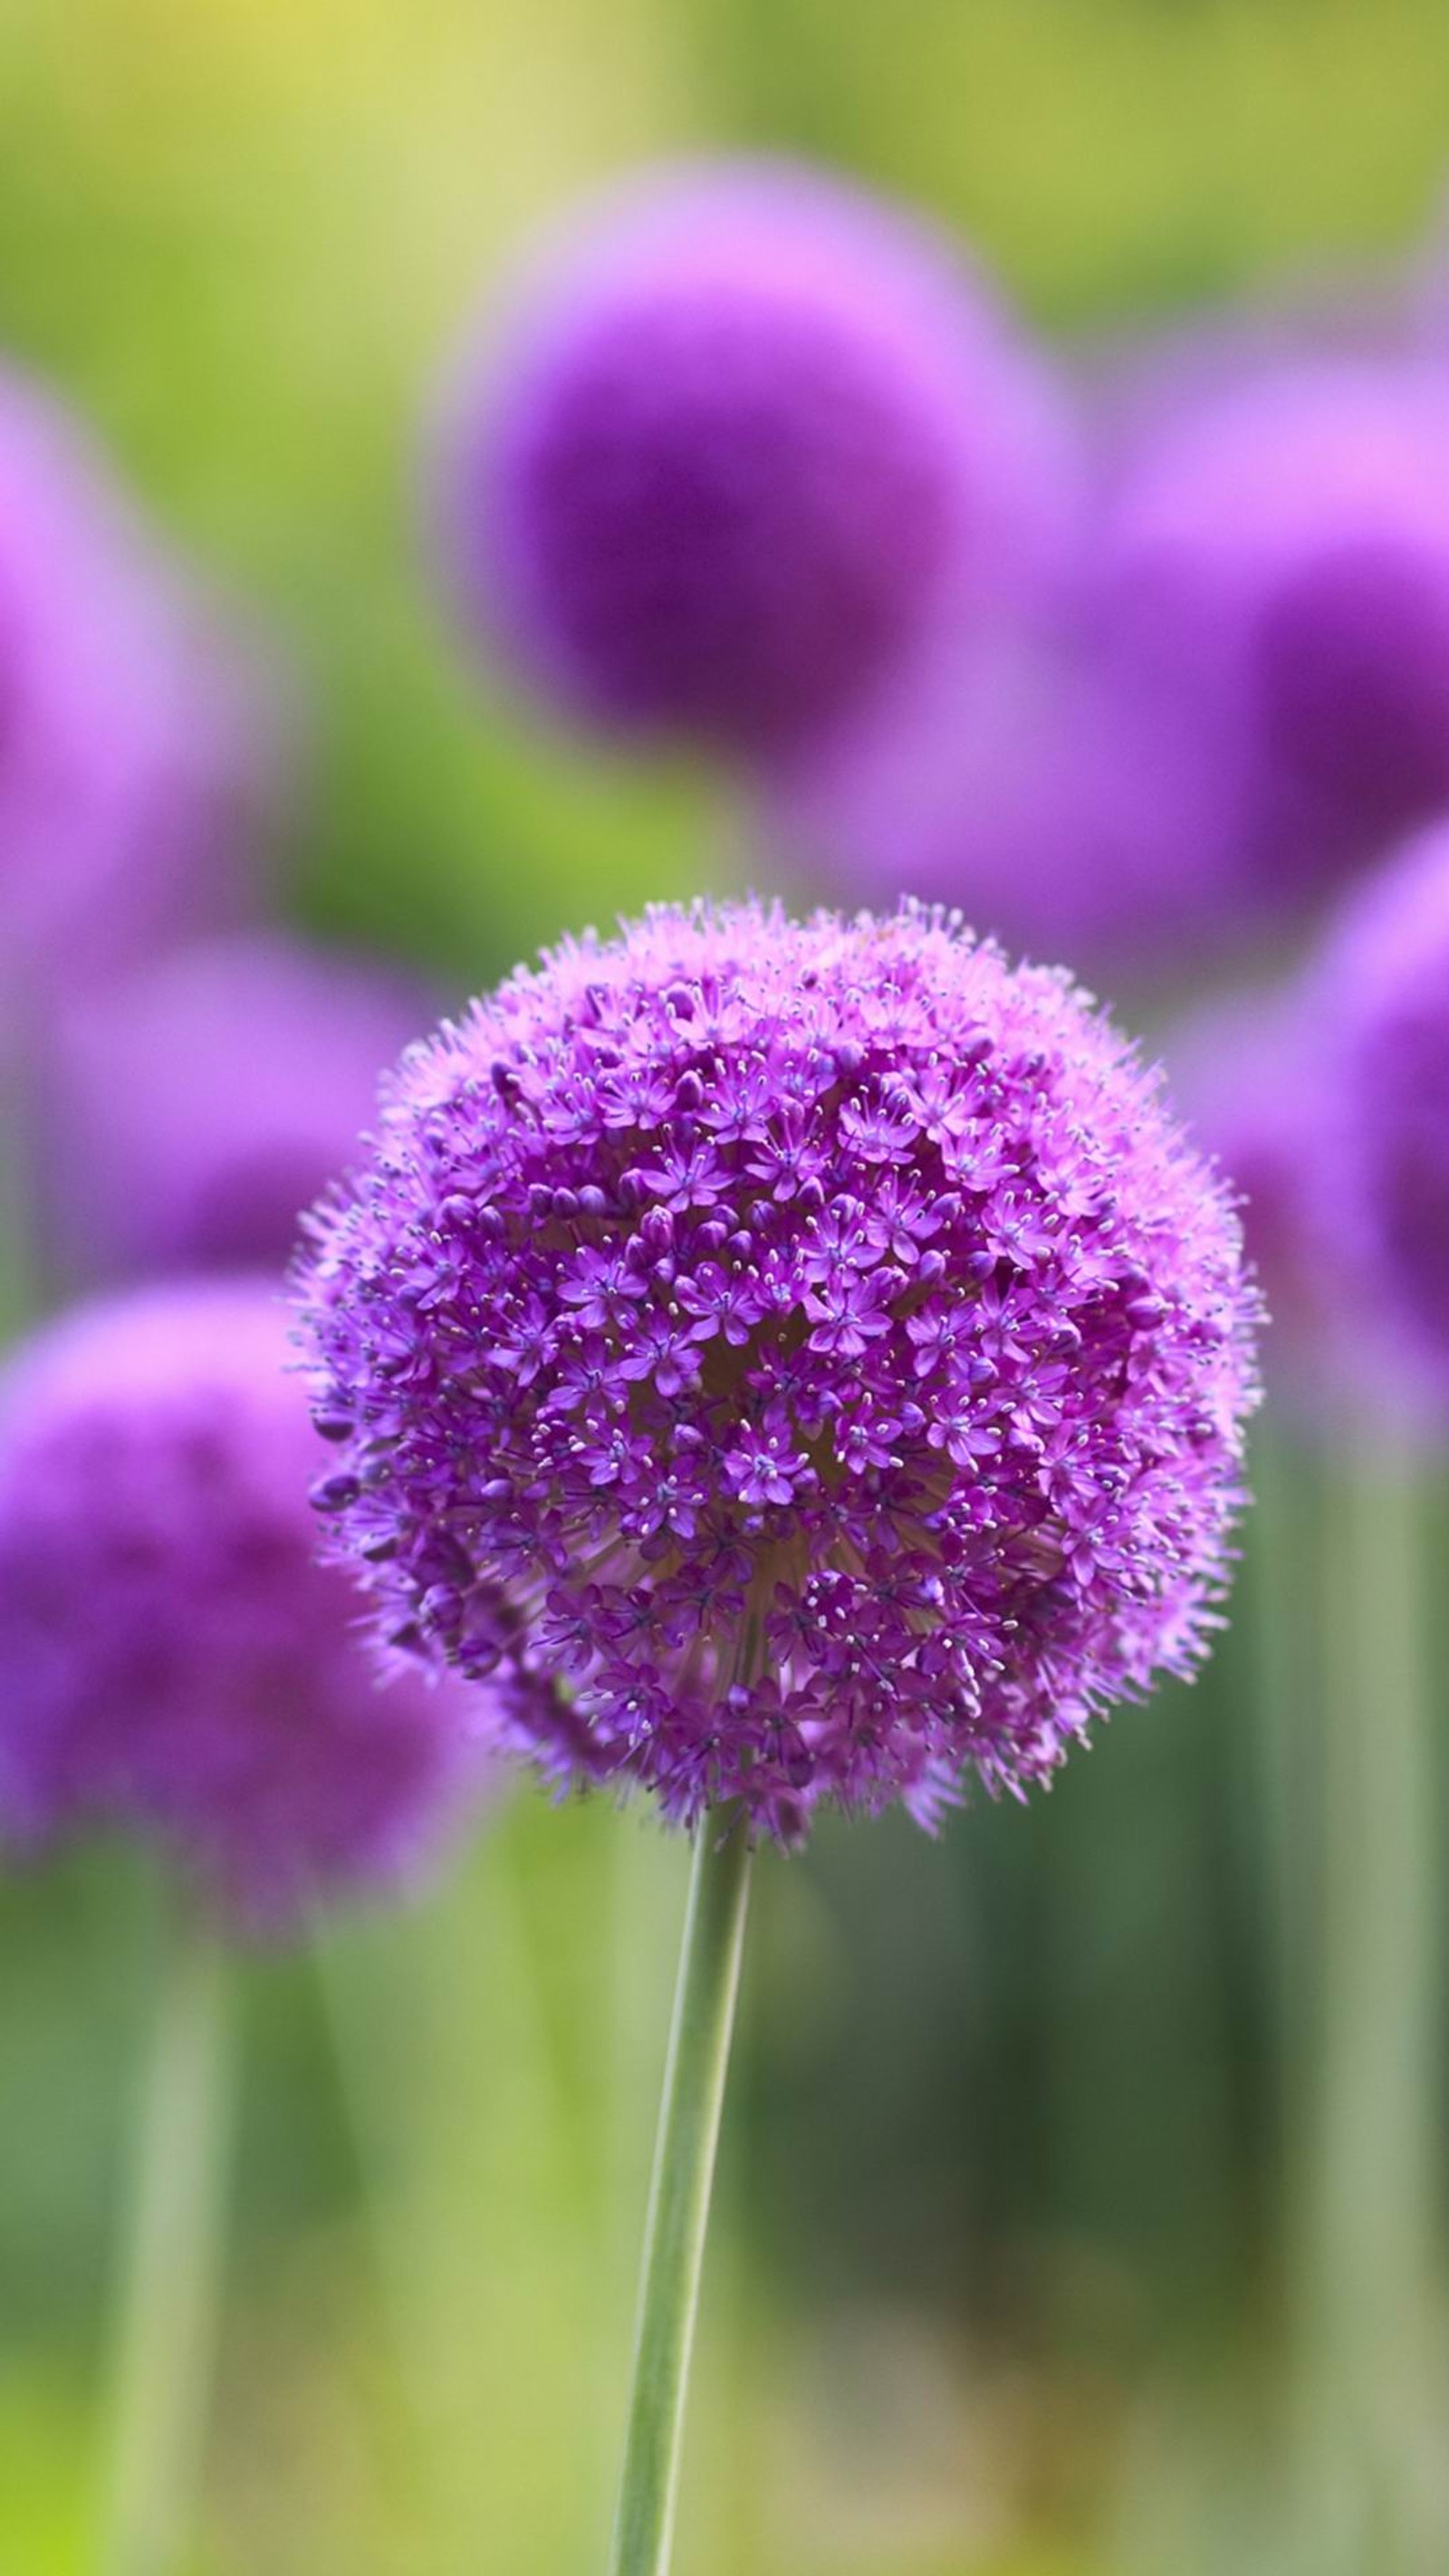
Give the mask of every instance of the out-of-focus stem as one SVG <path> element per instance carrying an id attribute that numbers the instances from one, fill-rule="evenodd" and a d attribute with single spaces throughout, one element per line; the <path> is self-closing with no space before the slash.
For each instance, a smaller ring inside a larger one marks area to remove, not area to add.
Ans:
<path id="1" fill-rule="evenodd" d="M 23 1024 L 13 991 L 0 979 L 0 1348 L 28 1323 L 41 1301 L 36 1194 L 33 1185 L 35 1148 L 33 1086 Z"/>
<path id="2" fill-rule="evenodd" d="M 173 1923 L 161 1972 L 134 2178 L 132 2212 L 118 2309 L 109 2469 L 99 2564 L 103 2576 L 172 2576 L 185 2547 L 195 2505 L 212 2370 L 221 2264 L 221 2234 L 232 2094 L 229 1964 L 223 1945 L 195 1912 L 187 1911 Z"/>
<path id="3" fill-rule="evenodd" d="M 1423 1500 L 1411 1460 L 1388 1447 L 1362 1450 L 1335 1473 L 1326 1499 L 1319 1977 L 1301 2233 L 1299 2533 L 1303 2565 L 1319 2576 L 1430 2576 L 1434 2558 L 1424 2523 L 1428 2306 L 1435 2264 L 1434 2179 L 1439 2010 L 1433 1709 L 1426 1636 Z"/>

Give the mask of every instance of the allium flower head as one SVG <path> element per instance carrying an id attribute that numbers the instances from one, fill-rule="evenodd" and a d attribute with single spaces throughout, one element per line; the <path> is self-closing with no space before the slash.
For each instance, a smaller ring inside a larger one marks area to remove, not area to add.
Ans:
<path id="1" fill-rule="evenodd" d="M 415 1669 L 385 1688 L 359 1647 L 354 1590 L 336 1570 L 319 1564 L 308 1488 L 319 1454 L 273 1289 L 266 1282 L 229 1281 L 147 1291 L 73 1313 L 12 1359 L 0 1388 L 0 1837 L 22 1847 L 77 1824 L 108 1822 L 157 1831 L 243 1923 L 272 1924 L 337 1883 L 386 1877 L 409 1864 L 442 1822 L 469 1776 L 468 1740 L 457 1693 L 433 1690 Z"/>
<path id="2" fill-rule="evenodd" d="M 1317 1161 L 1324 1236 L 1381 1319 L 1381 1355 L 1403 1382 L 1449 1398 L 1449 829 L 1440 826 L 1414 844 L 1349 903 L 1310 984 L 1311 999 L 1324 1028 L 1328 1070 Z"/>
<path id="3" fill-rule="evenodd" d="M 442 454 L 438 540 L 462 611 L 571 712 L 620 733 L 672 737 L 754 759 L 789 751 L 856 707 L 947 606 L 980 608 L 1040 570 L 1059 548 L 1074 505 L 1075 459 L 1060 400 L 976 283 L 924 229 L 805 169 L 766 163 L 672 172 L 605 210 L 523 297 L 513 325 L 455 397 Z"/>
<path id="4" fill-rule="evenodd" d="M 1275 907 L 1310 897 L 1449 801 L 1449 374 L 1436 367 L 1345 359 L 1282 369 L 1184 408 L 1145 446 L 1118 493 L 1103 578 L 1108 636 L 1129 687 L 1143 698 L 1199 710 L 1226 771 L 1236 762 L 1238 815 L 1234 830 L 1244 891 Z"/>
<path id="5" fill-rule="evenodd" d="M 1155 1084 L 1063 976 L 1009 967 L 940 913 L 810 920 L 748 905 L 656 910 L 613 941 L 568 943 L 403 1061 L 383 1117 L 374 1167 L 322 1212 L 299 1287 L 320 1426 L 339 1446 L 316 1499 L 371 1580 L 383 1633 L 462 1671 L 513 1685 L 515 1730 L 555 1772 L 645 1783 L 685 1822 L 716 1798 L 743 1799 L 757 1828 L 793 1839 L 822 1799 L 870 1810 L 900 1796 L 924 1819 L 971 1773 L 1013 1791 L 1049 1774 L 1097 1709 L 1195 1661 L 1220 1583 L 1252 1380 L 1252 1316 L 1234 1214 L 1161 1107 Z"/>
<path id="6" fill-rule="evenodd" d="M 256 683 L 135 520 L 103 463 L 74 423 L 26 383 L 0 372 L 0 984 L 23 977 L 22 999 L 72 986 L 87 973 L 145 953 L 161 935 L 241 917 L 253 900 L 242 845 L 251 835 L 262 788 L 263 709 Z"/>
<path id="7" fill-rule="evenodd" d="M 89 1280 L 193 1269 L 283 1268 L 298 1241 L 300 1213 L 335 1174 L 356 1158 L 375 1103 L 379 1073 L 403 1047 L 422 1010 L 418 989 L 398 974 L 269 932 L 182 948 L 94 994 L 62 1017 L 53 1051 L 47 1164 L 55 1225 L 68 1266 Z"/>

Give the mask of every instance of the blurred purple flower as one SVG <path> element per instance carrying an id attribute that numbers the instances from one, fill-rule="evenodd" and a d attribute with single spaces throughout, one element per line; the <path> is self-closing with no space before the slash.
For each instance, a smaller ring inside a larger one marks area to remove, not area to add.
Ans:
<path id="1" fill-rule="evenodd" d="M 612 942 L 566 944 L 404 1062 L 369 1170 L 321 1213 L 298 1287 L 317 1400 L 340 1457 L 318 1500 L 373 1591 L 384 1633 L 421 1630 L 441 1664 L 515 1682 L 516 1726 L 552 1770 L 646 1784 L 681 1822 L 718 1797 L 743 1799 L 757 1828 L 795 1840 L 821 1800 L 873 1810 L 899 1797 L 927 1821 L 973 1772 L 995 1791 L 1046 1777 L 1106 1704 L 1198 1659 L 1223 1580 L 1252 1375 L 1254 1305 L 1232 1209 L 1160 1104 L 1156 1083 L 1061 975 L 1016 971 L 939 915 L 812 919 L 746 906 L 655 911 Z M 568 1673 L 576 1737 L 559 1741 L 557 1683 Z"/>
<path id="2" fill-rule="evenodd" d="M 1096 974 L 1132 977 L 1235 946 L 1315 903 L 1449 797 L 1449 370 L 1345 357 L 1253 374 L 1244 367 L 1202 393 L 1146 405 L 1072 595 L 1047 615 L 1004 623 L 986 655 L 973 638 L 921 665 L 861 723 L 798 764 L 763 816 L 767 840 L 814 882 L 880 901 L 899 891 L 960 904 L 976 924 L 1035 954 L 1062 954 Z"/>
<path id="3" fill-rule="evenodd" d="M 384 1687 L 360 1649 L 352 1586 L 316 1559 L 316 1521 L 307 1496 L 320 1451 L 300 1384 L 288 1365 L 285 1322 L 268 1283 L 234 1280 L 152 1290 L 73 1313 L 12 1358 L 0 1387 L 0 1656 L 6 1679 L 0 1722 L 0 1834 L 19 1848 L 95 1822 L 157 1832 L 244 1927 L 272 1928 L 342 1883 L 378 1881 L 412 1869 L 477 1780 L 467 1701 L 412 1667 Z"/>
<path id="4" fill-rule="evenodd" d="M 1232 873 L 1242 906 L 1271 915 L 1304 906 L 1449 800 L 1449 369 L 1344 358 L 1279 370 L 1177 411 L 1123 475 L 1105 538 L 1098 609 L 1102 644 L 1118 683 L 1141 703 L 1196 721 L 1217 759 L 1226 790 Z"/>
<path id="5" fill-rule="evenodd" d="M 0 373 L 0 999 L 23 1010 L 151 948 L 160 937 L 244 917 L 255 903 L 248 865 L 264 789 L 266 723 L 259 684 L 142 530 L 98 453 L 62 410 L 17 376 Z"/>
<path id="6" fill-rule="evenodd" d="M 1240 915 L 1226 865 L 1228 814 L 1222 766 L 1202 728 L 1120 686 L 1099 657 L 1080 602 L 1075 614 L 1043 623 L 1004 623 L 985 648 L 974 634 L 918 663 L 865 721 L 842 732 L 769 786 L 756 820 L 763 865 L 833 893 L 887 905 L 901 894 L 958 905 L 976 928 L 1033 957 L 1061 957 L 1101 975 L 1148 974 Z"/>
<path id="7" fill-rule="evenodd" d="M 1349 1300 L 1318 1222 L 1315 1167 L 1322 1148 L 1325 1107 L 1325 1067 L 1322 1031 L 1298 992 L 1233 992 L 1200 1008 L 1164 1036 L 1161 1049 L 1175 1099 L 1194 1137 L 1240 1196 L 1247 1250 L 1265 1295 L 1271 1325 L 1264 1342 L 1274 1388 L 1317 1404 L 1325 1379 L 1343 1353 Z"/>
<path id="8" fill-rule="evenodd" d="M 356 1155 L 376 1107 L 378 1081 L 427 1010 L 426 997 L 404 975 L 270 932 L 183 948 L 87 997 L 59 1021 L 52 1048 L 44 1180 L 61 1268 L 83 1281 L 114 1280 L 172 1269 L 283 1267 L 298 1243 L 301 1212 Z"/>
<path id="9" fill-rule="evenodd" d="M 973 278 L 924 227 L 800 166 L 749 162 L 672 170 L 597 212 L 520 297 L 512 327 L 471 366 L 452 402 L 440 459 L 436 536 L 449 585 L 473 630 L 498 639 L 538 686 L 574 714 L 623 733 L 675 737 L 757 760 L 789 752 L 859 706 L 943 616 L 978 615 L 1056 562 L 1077 509 L 1077 457 L 1061 395 Z"/>
<path id="10" fill-rule="evenodd" d="M 1348 1277 L 1378 1317 L 1380 1357 L 1410 1393 L 1449 1399 L 1449 826 L 1425 834 L 1346 906 L 1310 979 L 1307 992 L 1324 1031 L 1329 1077 L 1314 1177 L 1324 1239 L 1331 1236 Z"/>
<path id="11" fill-rule="evenodd" d="M 1109 459 L 1172 432 L 1183 415 L 1287 373 L 1327 363 L 1393 367 L 1424 355 L 1424 334 L 1414 285 L 1399 261 L 1348 261 L 1341 256 L 1328 266 L 1311 266 L 1280 277 L 1269 292 L 1260 285 L 1250 298 L 1193 306 L 1184 312 L 1102 332 L 1072 344 L 1072 364 L 1089 421 L 1101 436 Z"/>

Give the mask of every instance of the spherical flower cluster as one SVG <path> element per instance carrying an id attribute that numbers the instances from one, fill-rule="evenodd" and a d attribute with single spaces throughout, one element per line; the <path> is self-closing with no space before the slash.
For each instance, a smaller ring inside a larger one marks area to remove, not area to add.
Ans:
<path id="1" fill-rule="evenodd" d="M 275 932 L 192 945 L 112 983 L 63 1016 L 51 1051 L 45 1169 L 54 1232 L 65 1268 L 88 1281 L 191 1269 L 282 1268 L 297 1245 L 300 1213 L 338 1171 L 354 1160 L 375 1104 L 379 1072 L 399 1053 L 424 1009 L 418 992 L 401 973 L 315 949 Z"/>
<path id="2" fill-rule="evenodd" d="M 385 1688 L 359 1646 L 353 1587 L 318 1560 L 308 1486 L 319 1454 L 273 1287 L 230 1280 L 142 1292 L 72 1314 L 11 1361 L 0 1390 L 0 1836 L 19 1848 L 92 1821 L 156 1831 L 243 1924 L 273 1925 L 338 1882 L 369 1882 L 406 1868 L 434 1836 L 472 1775 L 473 1760 L 460 1693 L 433 1689 L 415 1669 Z"/>
<path id="3" fill-rule="evenodd" d="M 1104 1706 L 1196 1661 L 1221 1583 L 1253 1378 L 1254 1301 L 1230 1204 L 1164 1112 L 1154 1082 L 1063 976 L 1015 970 L 941 914 L 790 920 L 747 904 L 654 912 L 610 943 L 569 943 L 405 1059 L 384 1112 L 374 1166 L 323 1210 L 298 1286 L 319 1426 L 338 1451 L 316 1499 L 372 1585 L 383 1633 L 470 1675 L 510 1681 L 516 1722 L 547 1768 L 649 1787 L 685 1823 L 715 1800 L 743 1800 L 757 1829 L 795 1840 L 821 1800 L 871 1810 L 900 1796 L 925 1821 L 975 1772 L 993 1790 L 1045 1778 Z"/>
<path id="4" fill-rule="evenodd" d="M 1449 801 L 1449 486 L 1442 463 L 1449 446 L 1449 380 L 1439 368 L 1343 358 L 1279 370 L 1181 409 L 1124 474 L 1104 546 L 1102 633 L 1126 686 L 1145 703 L 1197 711 L 1238 801 L 1232 837 L 1243 892 L 1279 908 L 1313 896 Z"/>
<path id="5" fill-rule="evenodd" d="M 1060 549 L 1075 508 L 1076 459 L 1061 400 L 975 282 L 925 230 L 803 169 L 765 163 L 675 172 L 606 210 L 523 298 L 511 333 L 472 366 L 452 404 L 440 459 L 439 549 L 461 610 L 573 714 L 622 733 L 674 737 L 753 760 L 785 754 L 853 711 L 940 615 L 979 608 L 1042 570 Z"/>
<path id="6" fill-rule="evenodd" d="M 1378 1355 L 1388 1373 L 1442 1403 L 1449 1394 L 1449 828 L 1439 827 L 1410 847 L 1384 875 L 1354 897 L 1337 925 L 1309 986 L 1327 1051 L 1326 1091 L 1315 1168 L 1324 1238 L 1379 1318 Z"/>
<path id="7" fill-rule="evenodd" d="M 23 381 L 0 373 L 0 988 L 24 1002 L 145 951 L 163 932 L 242 917 L 254 900 L 244 853 L 264 789 L 264 717 L 257 685 L 133 518 L 103 462 L 64 414 Z"/>

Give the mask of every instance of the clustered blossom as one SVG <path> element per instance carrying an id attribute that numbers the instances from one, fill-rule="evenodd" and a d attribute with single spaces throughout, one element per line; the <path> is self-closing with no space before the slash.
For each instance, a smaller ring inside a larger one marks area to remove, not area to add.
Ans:
<path id="1" fill-rule="evenodd" d="M 673 737 L 755 761 L 791 752 L 858 708 L 939 618 L 976 614 L 1044 573 L 1076 513 L 1077 458 L 1062 399 L 971 276 L 926 229 L 802 168 L 764 163 L 674 171 L 603 211 L 533 283 L 512 326 L 471 365 L 452 403 L 439 457 L 437 547 L 461 612 L 570 713 L 622 734 Z"/>
<path id="2" fill-rule="evenodd" d="M 242 1925 L 273 1926 L 337 1885 L 392 1877 L 421 1855 L 474 1779 L 476 1766 L 458 1691 L 434 1689 L 413 1667 L 385 1687 L 358 1643 L 353 1587 L 319 1561 L 307 1488 L 317 1448 L 274 1290 L 267 1282 L 219 1281 L 144 1291 L 77 1311 L 12 1358 L 0 1387 L 0 1838 L 21 1849 L 87 1823 L 155 1831 Z"/>
<path id="3" fill-rule="evenodd" d="M 974 1773 L 994 1791 L 1046 1778 L 1099 1709 L 1195 1662 L 1221 1586 L 1253 1375 L 1254 1302 L 1231 1206 L 1162 1108 L 1154 1081 L 1061 974 L 1015 970 L 939 912 L 792 921 L 744 904 L 654 911 L 613 941 L 568 943 L 404 1059 L 383 1112 L 374 1165 L 321 1212 L 298 1286 L 319 1428 L 337 1450 L 315 1498 L 370 1584 L 384 1638 L 510 1693 L 509 1727 L 555 1775 L 644 1783 L 684 1823 L 717 1799 L 742 1799 L 757 1828 L 793 1840 L 823 1799 L 870 1810 L 901 1797 L 924 1822 Z"/>
<path id="4" fill-rule="evenodd" d="M 1407 1388 L 1442 1405 L 1449 1395 L 1449 828 L 1440 826 L 1405 849 L 1383 875 L 1350 899 L 1309 979 L 1307 993 L 1323 1031 L 1325 1071 L 1313 1167 L 1321 1237 L 1360 1298 L 1368 1297 L 1378 1321 L 1373 1358 L 1401 1397 Z"/>
<path id="5" fill-rule="evenodd" d="M 355 1157 L 375 1103 L 378 1073 L 401 1050 L 424 1008 L 419 992 L 402 973 L 268 932 L 189 945 L 109 984 L 60 1016 L 47 1063 L 44 1174 L 54 1238 L 64 1266 L 86 1280 L 111 1280 L 169 1270 L 283 1268 L 298 1242 L 299 1212 Z"/>
<path id="6" fill-rule="evenodd" d="M 77 424 L 25 380 L 0 369 L 0 992 L 27 1005 L 149 951 L 159 936 L 245 917 L 255 897 L 246 851 L 268 786 L 264 750 L 268 727 L 257 681 L 130 510 L 107 465 Z"/>

